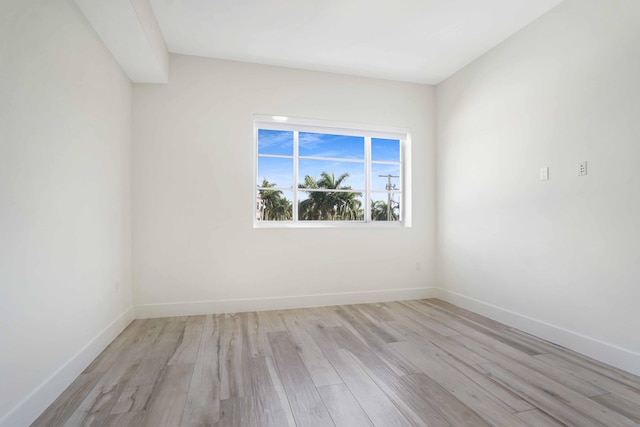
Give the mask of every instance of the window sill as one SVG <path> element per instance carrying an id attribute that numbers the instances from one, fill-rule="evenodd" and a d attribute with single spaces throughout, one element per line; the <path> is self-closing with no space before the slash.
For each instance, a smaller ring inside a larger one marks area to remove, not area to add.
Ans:
<path id="1" fill-rule="evenodd" d="M 259 222 L 255 221 L 253 225 L 253 229 L 266 229 L 303 228 L 349 228 L 353 229 L 364 228 L 404 228 L 411 227 L 399 221 L 389 222 L 377 222 L 343 221 L 330 222 L 328 221 L 300 221 L 296 222 L 290 221 L 281 221 Z"/>

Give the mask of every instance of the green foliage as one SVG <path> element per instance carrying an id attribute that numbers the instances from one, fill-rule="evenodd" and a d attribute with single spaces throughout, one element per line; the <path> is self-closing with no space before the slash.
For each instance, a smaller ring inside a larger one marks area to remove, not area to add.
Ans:
<path id="1" fill-rule="evenodd" d="M 371 212 L 373 221 L 384 221 L 391 220 L 395 221 L 399 220 L 399 203 L 391 200 L 390 206 L 385 202 L 381 200 L 377 201 L 371 201 Z"/>
<path id="2" fill-rule="evenodd" d="M 364 211 L 361 201 L 357 198 L 362 196 L 361 192 L 348 191 L 351 187 L 343 184 L 349 176 L 348 172 L 336 177 L 334 173 L 322 172 L 319 179 L 306 175 L 303 183 L 298 185 L 300 189 L 309 190 L 325 190 L 323 191 L 305 191 L 308 197 L 300 202 L 298 216 L 300 220 L 335 221 L 355 221 L 364 219 Z M 277 185 L 264 179 L 259 188 L 258 219 L 266 221 L 283 221 L 292 220 L 293 211 L 292 202 L 284 197 L 282 191 L 273 189 Z M 399 221 L 399 203 L 392 200 L 389 206 L 384 200 L 371 201 L 371 213 L 373 221 Z M 343 190 L 341 191 L 325 191 L 327 190 Z"/>
<path id="3" fill-rule="evenodd" d="M 259 210 L 259 219 L 267 221 L 272 220 L 292 220 L 292 203 L 282 195 L 282 191 L 278 190 L 272 190 L 268 189 L 276 186 L 276 183 L 270 183 L 264 178 L 259 192 L 260 204 L 258 208 Z"/>
<path id="4" fill-rule="evenodd" d="M 363 220 L 364 214 L 361 201 L 357 199 L 363 193 L 346 191 L 313 191 L 308 193 L 308 197 L 299 203 L 299 219 L 304 220 Z M 351 190 L 351 186 L 341 185 L 349 177 L 349 173 L 342 173 L 337 179 L 334 173 L 322 172 L 320 179 L 317 180 L 309 175 L 305 176 L 304 183 L 298 186 L 302 189 L 343 190 Z"/>

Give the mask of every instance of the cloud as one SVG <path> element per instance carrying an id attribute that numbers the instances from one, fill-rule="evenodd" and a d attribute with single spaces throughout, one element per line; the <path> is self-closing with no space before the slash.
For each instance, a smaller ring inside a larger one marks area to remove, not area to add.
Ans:
<path id="1" fill-rule="evenodd" d="M 339 135 L 323 134 L 300 132 L 299 137 L 299 145 L 300 155 L 305 156 L 364 159 L 364 138 L 360 137 Z"/>
<path id="2" fill-rule="evenodd" d="M 279 131 L 260 129 L 258 131 L 258 142 L 259 152 L 264 153 L 268 152 L 270 148 L 276 147 L 282 149 L 277 152 L 288 151 L 293 152 L 292 148 L 293 146 L 293 131 Z"/>

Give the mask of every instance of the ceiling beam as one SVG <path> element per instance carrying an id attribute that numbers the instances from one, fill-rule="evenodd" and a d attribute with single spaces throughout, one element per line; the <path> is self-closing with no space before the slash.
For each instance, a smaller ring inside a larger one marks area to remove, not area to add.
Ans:
<path id="1" fill-rule="evenodd" d="M 133 83 L 168 83 L 169 54 L 163 37 L 150 4 L 148 0 L 74 0 L 130 79 Z"/>

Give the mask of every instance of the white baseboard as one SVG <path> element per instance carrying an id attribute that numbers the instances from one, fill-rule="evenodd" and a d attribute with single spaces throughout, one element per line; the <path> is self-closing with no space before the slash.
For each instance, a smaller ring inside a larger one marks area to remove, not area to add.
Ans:
<path id="1" fill-rule="evenodd" d="M 55 372 L 44 381 L 0 420 L 0 427 L 28 426 L 49 406 L 118 335 L 134 318 L 134 312 L 131 306 L 81 349 Z"/>
<path id="2" fill-rule="evenodd" d="M 441 288 L 437 288 L 436 293 L 437 297 L 443 300 L 531 334 L 551 342 L 570 349 L 605 363 L 619 368 L 636 375 L 640 375 L 640 354 L 631 351 L 612 344 L 535 319 L 488 303 Z"/>
<path id="3" fill-rule="evenodd" d="M 412 288 L 404 289 L 360 292 L 278 297 L 206 301 L 135 305 L 135 317 L 139 319 L 148 318 L 242 312 L 314 307 L 337 305 L 381 302 L 430 298 L 436 295 L 435 288 Z"/>

